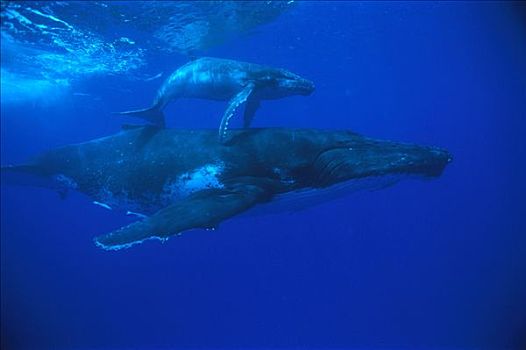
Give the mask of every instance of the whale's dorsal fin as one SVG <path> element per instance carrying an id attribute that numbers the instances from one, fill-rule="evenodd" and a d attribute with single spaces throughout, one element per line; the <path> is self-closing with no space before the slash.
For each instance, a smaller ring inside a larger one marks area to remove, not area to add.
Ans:
<path id="1" fill-rule="evenodd" d="M 255 88 L 255 82 L 249 82 L 243 90 L 242 90 L 229 101 L 229 104 L 222 118 L 219 130 L 219 140 L 222 144 L 226 138 L 226 134 L 230 120 L 239 106 L 246 101 Z"/>
<path id="2" fill-rule="evenodd" d="M 141 221 L 136 222 L 105 235 L 95 237 L 95 244 L 107 250 L 117 250 L 129 247 L 148 239 L 156 239 L 164 240 L 174 235 L 190 229 L 215 227 L 222 221 L 248 209 L 257 203 L 268 199 L 268 192 L 264 187 L 251 183 L 237 183 L 223 189 L 212 189 L 200 191 L 159 211 L 153 215 Z"/>

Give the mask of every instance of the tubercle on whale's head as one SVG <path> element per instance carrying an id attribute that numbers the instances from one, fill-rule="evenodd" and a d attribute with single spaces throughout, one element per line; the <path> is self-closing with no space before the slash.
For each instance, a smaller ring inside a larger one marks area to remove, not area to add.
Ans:
<path id="1" fill-rule="evenodd" d="M 279 90 L 289 95 L 301 95 L 306 96 L 311 94 L 315 90 L 315 86 L 313 82 L 289 71 L 282 69 L 278 71 L 279 73 L 276 78 L 275 77 Z"/>

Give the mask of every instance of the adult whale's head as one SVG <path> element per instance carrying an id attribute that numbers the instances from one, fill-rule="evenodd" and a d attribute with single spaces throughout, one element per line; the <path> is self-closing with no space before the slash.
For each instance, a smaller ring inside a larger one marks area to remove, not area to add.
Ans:
<path id="1" fill-rule="evenodd" d="M 363 179 L 379 179 L 384 178 L 395 180 L 404 177 L 438 177 L 452 158 L 449 152 L 440 148 L 373 139 L 357 135 L 351 132 L 340 132 L 332 134 L 332 139 L 325 149 L 319 153 L 311 166 L 311 170 L 318 186 L 329 186 L 350 180 Z"/>

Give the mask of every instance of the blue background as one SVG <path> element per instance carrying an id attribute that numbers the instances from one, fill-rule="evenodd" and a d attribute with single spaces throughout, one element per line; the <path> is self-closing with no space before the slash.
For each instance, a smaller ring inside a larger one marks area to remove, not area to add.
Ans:
<path id="1" fill-rule="evenodd" d="M 362 192 L 300 212 L 229 220 L 216 231 L 195 231 L 164 243 L 148 242 L 125 251 L 109 252 L 96 248 L 91 239 L 133 220 L 93 204 L 79 193 L 64 200 L 47 189 L 1 187 L 1 311 L 2 349 L 72 348 L 233 347 L 356 348 L 526 348 L 526 183 L 526 21 L 524 6 L 517 3 L 384 3 L 308 2 L 300 5 L 252 33 L 203 52 L 208 55 L 285 67 L 316 82 L 314 95 L 264 102 L 255 119 L 255 126 L 276 126 L 351 129 L 374 137 L 443 146 L 455 157 L 441 178 L 431 181 L 408 181 L 380 191 Z M 91 97 L 71 96 L 55 104 L 2 105 L 1 164 L 20 163 L 34 154 L 66 143 L 79 142 L 116 132 L 122 121 L 109 113 L 149 105 L 161 81 L 133 82 L 99 75 L 74 86 L 77 91 L 91 93 Z M 179 100 L 166 109 L 169 127 L 216 127 L 226 103 L 201 100 Z M 170 72 L 188 60 L 184 56 L 158 56 L 150 62 L 151 73 Z"/>

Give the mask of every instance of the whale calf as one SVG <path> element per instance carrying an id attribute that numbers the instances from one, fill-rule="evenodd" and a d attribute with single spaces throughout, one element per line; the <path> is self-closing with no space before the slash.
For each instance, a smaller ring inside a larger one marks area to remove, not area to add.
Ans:
<path id="1" fill-rule="evenodd" d="M 228 106 L 222 117 L 219 130 L 219 141 L 224 141 L 230 120 L 240 105 L 246 103 L 244 118 L 244 126 L 249 127 L 261 100 L 277 99 L 293 95 L 310 95 L 314 89 L 314 85 L 312 81 L 305 79 L 287 70 L 257 64 L 218 58 L 204 57 L 189 62 L 178 69 L 169 76 L 158 91 L 152 106 L 146 109 L 122 112 L 117 114 L 139 117 L 163 128 L 165 123 L 163 111 L 168 103 L 179 98 L 196 98 L 218 100 L 229 100 Z"/>
<path id="2" fill-rule="evenodd" d="M 394 183 L 407 176 L 438 177 L 451 160 L 451 156 L 445 149 L 368 138 L 350 131 L 327 131 L 311 129 L 248 129 L 232 130 L 232 137 L 227 144 L 217 143 L 215 130 L 188 130 L 160 129 L 150 126 L 120 132 L 114 135 L 79 144 L 69 145 L 44 153 L 26 164 L 2 167 L 2 183 L 42 186 L 54 189 L 62 193 L 70 189 L 85 193 L 100 205 L 145 215 L 143 219 L 95 238 L 95 244 L 109 250 L 125 248 L 151 238 L 164 239 L 191 229 L 214 228 L 223 221 L 252 209 L 263 209 L 274 204 L 306 203 L 318 197 L 325 200 L 335 195 L 341 195 L 358 187 L 376 187 Z"/>

